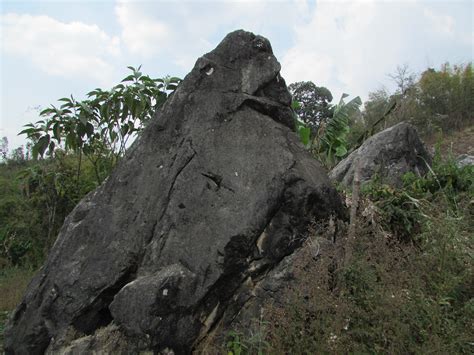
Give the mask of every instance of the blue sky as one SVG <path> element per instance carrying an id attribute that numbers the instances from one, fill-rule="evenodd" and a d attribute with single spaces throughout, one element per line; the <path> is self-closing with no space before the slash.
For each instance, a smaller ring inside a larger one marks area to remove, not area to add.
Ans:
<path id="1" fill-rule="evenodd" d="M 393 73 L 398 65 L 407 64 L 413 72 L 419 72 L 428 67 L 438 67 L 446 61 L 456 64 L 472 61 L 474 56 L 474 26 L 473 1 L 446 0 L 350 1 L 265 0 L 217 1 L 190 0 L 184 1 L 124 1 L 120 0 L 46 1 L 7 1 L 0 1 L 0 74 L 1 78 L 0 105 L 0 136 L 7 136 L 10 143 L 10 149 L 24 143 L 24 139 L 16 135 L 24 124 L 38 119 L 38 107 L 45 108 L 59 98 L 72 94 L 78 98 L 96 87 L 110 88 L 128 74 L 125 66 L 142 64 L 143 71 L 153 77 L 161 77 L 168 74 L 183 77 L 192 67 L 199 56 L 213 49 L 228 32 L 241 28 L 266 36 L 271 42 L 275 53 L 282 65 L 282 74 L 288 83 L 304 80 L 310 80 L 331 90 L 336 99 L 344 92 L 366 98 L 369 92 L 385 86 L 390 89 L 392 84 L 387 74 Z"/>

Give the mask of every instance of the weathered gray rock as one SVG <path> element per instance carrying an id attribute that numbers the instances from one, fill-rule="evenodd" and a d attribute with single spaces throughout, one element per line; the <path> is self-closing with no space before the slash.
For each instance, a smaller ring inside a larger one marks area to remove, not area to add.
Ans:
<path id="1" fill-rule="evenodd" d="M 343 160 L 331 170 L 329 177 L 333 180 L 349 187 L 352 183 L 354 174 L 356 158 L 359 160 L 361 182 L 365 182 L 371 180 L 375 175 L 383 182 L 396 186 L 400 186 L 402 182 L 401 177 L 408 172 L 413 172 L 421 176 L 428 172 L 428 168 L 427 164 L 431 164 L 431 158 L 420 139 L 414 126 L 404 122 L 400 123 L 374 135 L 368 139 L 356 150 Z"/>
<path id="2" fill-rule="evenodd" d="M 474 156 L 466 154 L 461 154 L 463 155 L 458 156 L 456 160 L 457 165 L 461 168 L 467 166 L 474 166 Z"/>
<path id="3" fill-rule="evenodd" d="M 30 284 L 22 301 L 8 323 L 5 342 L 7 353 L 22 354 L 41 354 L 47 349 L 52 353 L 75 349 L 100 350 L 100 327 L 118 327 L 122 338 L 114 342 L 138 347 L 127 351 L 150 349 L 157 351 L 168 348 L 178 353 L 188 353 L 226 315 L 227 319 L 238 313 L 248 298 L 247 293 L 253 281 L 261 280 L 304 242 L 309 221 L 326 219 L 331 215 L 344 215 L 340 199 L 321 166 L 305 151 L 292 131 L 293 118 L 290 106 L 291 98 L 279 73 L 280 65 L 274 57 L 268 39 L 243 31 L 237 31 L 228 35 L 215 50 L 198 59 L 194 68 L 129 150 L 114 172 L 102 186 L 82 200 L 66 220 L 46 263 Z M 82 334 L 83 339 L 67 340 L 72 328 L 73 334 Z"/>

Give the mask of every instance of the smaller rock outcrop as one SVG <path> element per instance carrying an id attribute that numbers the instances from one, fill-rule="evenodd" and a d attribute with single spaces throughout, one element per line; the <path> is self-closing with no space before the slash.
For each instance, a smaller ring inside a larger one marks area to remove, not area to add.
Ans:
<path id="1" fill-rule="evenodd" d="M 396 125 L 376 134 L 368 139 L 356 150 L 343 160 L 331 171 L 329 175 L 332 180 L 347 186 L 351 186 L 353 179 L 357 159 L 360 167 L 360 179 L 362 183 L 366 182 L 376 176 L 384 182 L 394 186 L 400 186 L 402 182 L 401 179 L 404 174 L 408 172 L 413 172 L 421 176 L 428 172 L 428 166 L 431 162 L 431 158 L 419 137 L 415 127 L 405 122 L 402 122 Z"/>

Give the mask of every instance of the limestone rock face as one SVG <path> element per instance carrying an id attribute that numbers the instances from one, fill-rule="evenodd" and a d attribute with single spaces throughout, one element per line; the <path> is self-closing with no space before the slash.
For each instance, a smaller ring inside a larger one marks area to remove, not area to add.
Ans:
<path id="1" fill-rule="evenodd" d="M 111 337 L 110 329 L 121 338 L 114 343 L 126 344 L 125 352 L 146 349 L 157 351 L 168 348 L 177 353 L 189 353 L 225 315 L 230 320 L 250 297 L 251 285 L 270 274 L 303 243 L 309 222 L 345 214 L 342 203 L 321 166 L 304 149 L 293 131 L 293 118 L 290 106 L 291 99 L 268 40 L 248 32 L 236 31 L 226 36 L 216 49 L 198 59 L 195 66 L 136 141 L 104 184 L 84 198 L 67 218 L 45 264 L 30 284 L 22 301 L 7 324 L 5 344 L 8 354 L 40 354 L 46 351 L 66 353 L 75 349 L 101 350 L 100 344 Z M 274 277 L 270 283 L 284 282 Z M 76 334 L 75 339 L 68 339 L 69 334 Z M 245 284 L 245 296 L 240 297 Z"/>
<path id="2" fill-rule="evenodd" d="M 356 150 L 343 160 L 331 170 L 329 177 L 333 180 L 348 186 L 352 184 L 355 168 L 356 159 L 359 160 L 361 182 L 365 182 L 371 180 L 376 174 L 383 182 L 396 186 L 400 186 L 402 182 L 401 178 L 406 173 L 410 171 L 422 176 L 428 172 L 427 164 L 431 164 L 431 158 L 420 139 L 414 126 L 404 122 L 402 122 L 396 125 L 376 134 L 368 139 Z"/>

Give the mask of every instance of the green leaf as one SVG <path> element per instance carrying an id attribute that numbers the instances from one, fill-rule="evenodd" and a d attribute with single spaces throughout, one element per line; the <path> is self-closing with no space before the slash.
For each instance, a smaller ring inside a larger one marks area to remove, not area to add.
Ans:
<path id="1" fill-rule="evenodd" d="M 76 130 L 78 139 L 80 137 L 83 137 L 86 133 L 86 124 L 83 124 L 82 122 L 78 124 Z"/>
<path id="2" fill-rule="evenodd" d="M 86 125 L 88 121 L 87 117 L 85 117 L 85 115 L 81 113 L 79 116 L 79 119 L 81 123 L 85 126 Z"/>
<path id="3" fill-rule="evenodd" d="M 128 124 L 124 124 L 123 126 L 122 124 L 121 131 L 122 136 L 125 136 L 129 131 L 129 126 Z"/>
<path id="4" fill-rule="evenodd" d="M 144 82 L 145 84 L 150 83 L 154 83 L 154 82 L 150 77 L 145 75 L 146 76 L 142 76 L 140 79 L 140 81 Z"/>
<path id="5" fill-rule="evenodd" d="M 181 78 L 177 77 L 172 77 L 168 79 L 169 81 L 169 83 L 177 83 L 177 84 L 181 82 L 182 80 Z"/>
<path id="6" fill-rule="evenodd" d="M 77 149 L 77 145 L 76 136 L 73 132 L 70 132 L 66 137 L 66 149 L 71 148 L 69 149 L 75 150 Z"/>
<path id="7" fill-rule="evenodd" d="M 89 121 L 86 125 L 86 134 L 87 134 L 89 138 L 94 134 L 94 127 Z"/>
<path id="8" fill-rule="evenodd" d="M 45 109 L 40 112 L 40 116 L 42 116 L 50 114 L 54 112 L 54 110 L 50 108 L 47 108 Z"/>
<path id="9" fill-rule="evenodd" d="M 19 135 L 26 134 L 28 136 L 33 133 L 36 133 L 37 131 L 37 129 L 33 128 L 23 129 L 20 133 L 17 134 Z"/>
<path id="10" fill-rule="evenodd" d="M 295 110 L 299 109 L 301 108 L 301 104 L 297 101 L 292 101 L 291 106 L 292 109 Z"/>
<path id="11" fill-rule="evenodd" d="M 32 148 L 32 156 L 34 160 L 37 160 L 38 158 L 38 148 L 35 144 Z"/>
<path id="12" fill-rule="evenodd" d="M 118 137 L 116 132 L 112 130 L 109 130 L 110 141 L 111 140 L 113 142 L 115 142 L 117 138 Z"/>
<path id="13" fill-rule="evenodd" d="M 128 76 L 121 81 L 122 82 L 130 81 L 134 81 L 135 77 L 134 75 L 130 75 Z"/>
<path id="14" fill-rule="evenodd" d="M 54 151 L 55 147 L 55 145 L 54 141 L 51 141 L 49 144 L 49 154 L 52 155 Z"/>
<path id="15" fill-rule="evenodd" d="M 48 133 L 47 135 L 40 137 L 40 138 L 36 144 L 37 153 L 42 157 L 49 144 L 50 140 L 50 137 Z"/>
<path id="16" fill-rule="evenodd" d="M 60 142 L 61 136 L 60 137 L 61 131 L 61 127 L 60 122 L 56 122 L 53 126 L 53 137 L 59 142 Z"/>
<path id="17" fill-rule="evenodd" d="M 335 156 L 340 157 L 340 158 L 346 155 L 348 151 L 347 150 L 345 146 L 343 145 L 341 145 L 336 148 Z"/>
<path id="18" fill-rule="evenodd" d="M 108 119 L 108 105 L 106 104 L 102 104 L 104 105 L 101 105 L 99 110 L 100 112 L 101 119 L 104 121 L 107 121 Z"/>
<path id="19" fill-rule="evenodd" d="M 301 125 L 298 127 L 298 131 L 300 138 L 301 141 L 305 147 L 309 147 L 310 142 L 311 130 L 310 128 L 303 125 Z"/>
<path id="20" fill-rule="evenodd" d="M 125 104 L 122 110 L 121 120 L 122 122 L 128 117 L 129 113 L 128 105 L 127 107 Z"/>

